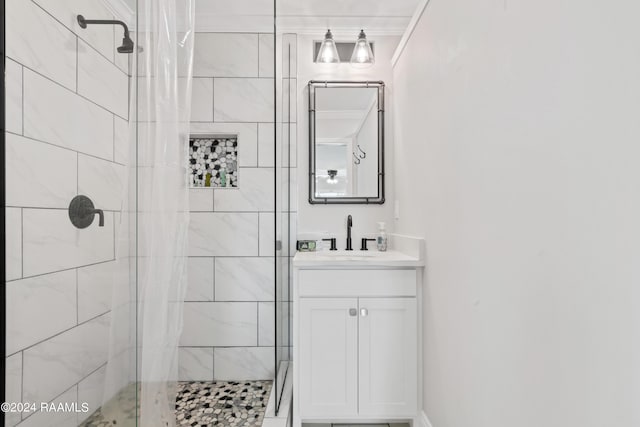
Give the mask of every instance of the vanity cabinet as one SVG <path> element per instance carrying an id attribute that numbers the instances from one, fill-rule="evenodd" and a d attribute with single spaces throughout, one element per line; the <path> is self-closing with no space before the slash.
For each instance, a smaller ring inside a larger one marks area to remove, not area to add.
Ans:
<path id="1" fill-rule="evenodd" d="M 375 421 L 416 419 L 418 402 L 419 354 L 418 349 L 419 333 L 417 289 L 418 273 L 417 269 L 344 269 L 326 270 L 296 269 L 294 276 L 294 389 L 294 422 L 319 421 Z"/>

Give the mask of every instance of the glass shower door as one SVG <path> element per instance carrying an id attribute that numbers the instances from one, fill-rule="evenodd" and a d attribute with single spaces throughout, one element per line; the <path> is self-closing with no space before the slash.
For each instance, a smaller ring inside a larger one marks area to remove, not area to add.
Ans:
<path id="1" fill-rule="evenodd" d="M 296 189 L 294 180 L 296 159 L 295 141 L 296 123 L 296 79 L 295 72 L 296 34 L 280 34 L 276 33 L 276 59 L 277 108 L 275 168 L 276 180 L 276 267 L 275 312 L 276 339 L 275 356 L 276 364 L 275 371 L 276 409 L 280 411 L 287 382 L 291 382 L 292 372 L 290 368 L 291 354 L 291 288 L 292 258 L 295 253 L 295 235 Z"/>

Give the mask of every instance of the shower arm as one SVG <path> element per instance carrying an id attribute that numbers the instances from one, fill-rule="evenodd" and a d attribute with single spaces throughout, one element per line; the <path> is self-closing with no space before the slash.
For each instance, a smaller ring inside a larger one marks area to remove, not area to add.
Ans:
<path id="1" fill-rule="evenodd" d="M 124 32 L 125 38 L 130 38 L 128 26 L 122 21 L 118 20 L 92 20 L 86 19 L 81 15 L 77 15 L 77 21 L 81 28 L 86 28 L 88 24 L 95 24 L 116 25 L 120 25 L 124 28 Z"/>

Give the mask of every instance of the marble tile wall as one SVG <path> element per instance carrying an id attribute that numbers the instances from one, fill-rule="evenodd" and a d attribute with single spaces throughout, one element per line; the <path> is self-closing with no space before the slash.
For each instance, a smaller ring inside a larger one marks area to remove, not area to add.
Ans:
<path id="1" fill-rule="evenodd" d="M 247 33 L 195 33 L 194 73 L 198 94 L 192 98 L 192 134 L 238 134 L 238 188 L 229 189 L 199 188 L 190 190 L 191 205 L 189 283 L 184 310 L 184 325 L 179 356 L 180 380 L 253 380 L 272 379 L 274 374 L 274 247 L 274 113 L 273 36 L 269 34 Z"/>
<path id="2" fill-rule="evenodd" d="M 6 2 L 7 96 L 6 174 L 7 236 L 7 400 L 14 402 L 89 402 L 93 411 L 101 402 L 108 351 L 113 279 L 116 270 L 115 247 L 128 147 L 127 139 L 129 110 L 129 57 L 116 53 L 121 31 L 111 26 L 97 26 L 81 29 L 75 20 L 78 13 L 94 18 L 114 19 L 101 0 L 21 0 Z M 78 230 L 71 225 L 66 212 L 70 201 L 77 193 L 91 197 L 97 207 L 105 210 L 105 226 Z M 5 421 L 8 426 L 75 426 L 90 414 L 9 413 Z"/>

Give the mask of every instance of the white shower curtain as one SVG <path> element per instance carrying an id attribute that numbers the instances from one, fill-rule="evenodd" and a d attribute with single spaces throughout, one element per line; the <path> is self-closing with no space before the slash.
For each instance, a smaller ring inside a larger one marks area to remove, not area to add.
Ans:
<path id="1" fill-rule="evenodd" d="M 102 410 L 108 418 L 133 426 L 130 412 L 135 411 L 135 398 L 139 403 L 137 425 L 145 427 L 174 426 L 178 347 L 182 326 L 183 301 L 186 287 L 187 241 L 189 216 L 186 172 L 190 113 L 194 33 L 194 0 L 137 0 L 135 31 L 136 52 L 131 55 L 130 116 L 129 163 L 126 187 L 128 195 L 123 203 L 116 257 L 120 268 L 114 286 L 109 357 Z M 120 392 L 128 384 L 127 399 L 111 399 Z"/>
<path id="2" fill-rule="evenodd" d="M 145 51 L 138 75 L 138 251 L 138 320 L 139 372 L 141 385 L 139 423 L 142 427 L 174 426 L 178 347 L 182 326 L 183 301 L 186 287 L 187 239 L 189 216 L 186 172 L 190 113 L 194 32 L 194 0 L 138 0 L 139 42 Z"/>

